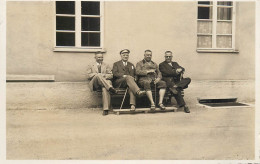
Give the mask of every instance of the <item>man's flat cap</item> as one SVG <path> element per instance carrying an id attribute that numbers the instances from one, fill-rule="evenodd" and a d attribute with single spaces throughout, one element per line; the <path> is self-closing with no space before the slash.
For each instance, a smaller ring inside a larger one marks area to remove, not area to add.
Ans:
<path id="1" fill-rule="evenodd" d="M 120 54 L 125 53 L 130 53 L 130 50 L 126 49 L 124 49 L 120 51 Z"/>

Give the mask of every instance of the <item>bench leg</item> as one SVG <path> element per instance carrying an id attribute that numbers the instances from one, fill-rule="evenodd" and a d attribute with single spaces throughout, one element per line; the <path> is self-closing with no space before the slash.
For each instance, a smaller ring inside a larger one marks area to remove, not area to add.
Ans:
<path id="1" fill-rule="evenodd" d="M 120 113 L 121 112 L 116 112 L 116 115 L 119 115 Z"/>

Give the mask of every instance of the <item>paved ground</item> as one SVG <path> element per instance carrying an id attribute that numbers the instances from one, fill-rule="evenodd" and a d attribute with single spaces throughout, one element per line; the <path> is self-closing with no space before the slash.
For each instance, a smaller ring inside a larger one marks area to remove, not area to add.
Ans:
<path id="1" fill-rule="evenodd" d="M 109 159 L 159 159 L 163 160 L 186 159 L 208 159 L 212 160 L 217 159 L 221 160 L 234 159 L 254 159 L 254 108 L 211 109 L 196 107 L 191 109 L 191 113 L 187 114 L 181 111 L 174 113 L 174 112 L 150 114 L 122 115 L 117 116 L 112 114 L 105 117 L 101 116 L 101 110 L 93 109 L 53 110 L 7 110 L 7 159 L 94 159 L 102 160 Z"/>

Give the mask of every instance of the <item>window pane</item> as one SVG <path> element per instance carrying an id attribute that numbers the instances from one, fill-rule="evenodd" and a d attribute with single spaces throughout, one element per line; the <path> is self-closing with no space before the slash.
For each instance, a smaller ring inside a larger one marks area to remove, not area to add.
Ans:
<path id="1" fill-rule="evenodd" d="M 82 33 L 81 38 L 82 36 L 81 41 L 82 39 L 81 45 L 84 46 L 100 46 L 100 33 Z"/>
<path id="2" fill-rule="evenodd" d="M 232 6 L 232 2 L 226 1 L 221 1 L 217 3 L 218 5 L 231 6 Z"/>
<path id="3" fill-rule="evenodd" d="M 100 18 L 94 18 L 86 17 L 82 17 L 82 31 L 100 31 Z"/>
<path id="4" fill-rule="evenodd" d="M 210 21 L 198 21 L 197 28 L 197 33 L 210 34 L 212 33 L 212 22 Z"/>
<path id="5" fill-rule="evenodd" d="M 212 19 L 212 8 L 210 7 L 198 7 L 198 19 Z"/>
<path id="6" fill-rule="evenodd" d="M 84 15 L 100 15 L 100 2 L 90 2 L 82 1 L 81 4 L 81 14 Z"/>
<path id="7" fill-rule="evenodd" d="M 217 22 L 217 34 L 232 34 L 232 22 Z"/>
<path id="8" fill-rule="evenodd" d="M 198 1 L 198 4 L 204 4 L 211 5 L 213 3 L 210 1 Z"/>
<path id="9" fill-rule="evenodd" d="M 75 2 L 73 1 L 56 1 L 56 14 L 75 14 Z"/>
<path id="10" fill-rule="evenodd" d="M 56 45 L 59 46 L 75 46 L 75 33 L 60 32 L 56 32 Z"/>
<path id="11" fill-rule="evenodd" d="M 75 30 L 75 18 L 73 17 L 67 17 L 57 16 L 56 19 L 56 29 L 59 30 Z"/>
<path id="12" fill-rule="evenodd" d="M 232 48 L 232 36 L 217 36 L 217 48 Z"/>
<path id="13" fill-rule="evenodd" d="M 200 48 L 212 48 L 212 36 L 198 36 L 197 39 L 197 47 Z"/>
<path id="14" fill-rule="evenodd" d="M 232 20 L 232 8 L 224 8 L 218 7 L 217 15 L 217 19 L 220 20 Z"/>

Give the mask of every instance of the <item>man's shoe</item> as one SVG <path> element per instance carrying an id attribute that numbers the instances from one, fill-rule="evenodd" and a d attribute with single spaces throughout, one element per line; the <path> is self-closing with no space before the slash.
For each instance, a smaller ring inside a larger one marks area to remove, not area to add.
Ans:
<path id="1" fill-rule="evenodd" d="M 174 94 L 177 94 L 178 92 L 176 88 L 174 87 L 168 89 Z"/>
<path id="2" fill-rule="evenodd" d="M 166 108 L 162 103 L 160 104 L 158 104 L 161 110 L 165 110 Z"/>
<path id="3" fill-rule="evenodd" d="M 187 113 L 190 113 L 190 111 L 188 107 L 188 106 L 185 105 L 184 107 L 184 111 Z"/>
<path id="4" fill-rule="evenodd" d="M 105 116 L 108 115 L 108 110 L 103 110 L 103 114 L 101 115 Z"/>
<path id="5" fill-rule="evenodd" d="M 118 93 L 116 89 L 112 87 L 110 87 L 109 89 L 109 93 L 110 92 L 114 94 L 117 94 Z"/>
<path id="6" fill-rule="evenodd" d="M 130 111 L 135 111 L 136 107 L 135 109 L 135 105 L 131 105 Z"/>
<path id="7" fill-rule="evenodd" d="M 156 109 L 155 105 L 151 105 L 150 110 L 154 112 Z"/>
<path id="8" fill-rule="evenodd" d="M 146 91 L 143 91 L 139 90 L 136 94 L 139 96 L 145 95 L 146 93 Z"/>

